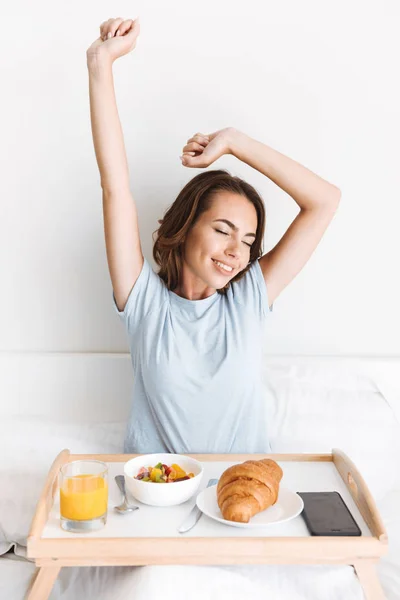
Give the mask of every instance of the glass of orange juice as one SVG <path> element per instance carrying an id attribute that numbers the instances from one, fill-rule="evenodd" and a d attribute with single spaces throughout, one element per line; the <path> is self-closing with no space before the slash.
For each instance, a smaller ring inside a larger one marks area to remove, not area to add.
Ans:
<path id="1" fill-rule="evenodd" d="M 77 460 L 65 464 L 60 470 L 60 478 L 59 482 L 60 492 L 60 512 L 61 526 L 64 530 L 72 532 L 85 532 L 97 530 L 106 525 L 108 501 L 108 468 L 106 463 L 96 460 Z"/>

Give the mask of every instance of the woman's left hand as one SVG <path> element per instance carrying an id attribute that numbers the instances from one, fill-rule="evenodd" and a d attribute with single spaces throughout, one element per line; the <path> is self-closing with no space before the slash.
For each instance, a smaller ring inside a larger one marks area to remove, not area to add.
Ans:
<path id="1" fill-rule="evenodd" d="M 235 131 L 233 127 L 228 127 L 210 134 L 206 134 L 198 133 L 188 140 L 186 145 L 184 146 L 181 158 L 182 165 L 191 168 L 204 168 L 210 165 L 223 155 L 230 153 L 230 141 Z"/>

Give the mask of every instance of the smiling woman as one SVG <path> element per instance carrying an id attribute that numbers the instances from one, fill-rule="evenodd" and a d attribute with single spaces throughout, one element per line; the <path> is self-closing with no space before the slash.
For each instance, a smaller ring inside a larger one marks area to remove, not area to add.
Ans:
<path id="1" fill-rule="evenodd" d="M 135 47 L 140 28 L 137 21 L 119 19 L 104 22 L 100 28 L 101 35 L 88 50 L 89 86 L 92 130 L 96 156 L 101 176 L 106 251 L 113 289 L 114 307 L 126 327 L 134 373 L 132 406 L 125 437 L 124 452 L 144 454 L 157 452 L 186 453 L 270 453 L 270 449 L 262 375 L 262 349 L 264 341 L 264 327 L 269 321 L 273 301 L 304 265 L 317 245 L 334 214 L 341 194 L 337 188 L 286 156 L 230 127 L 206 134 L 198 132 L 188 139 L 182 150 L 182 165 L 191 168 L 207 168 L 224 154 L 231 154 L 264 174 L 290 195 L 300 207 L 300 212 L 276 246 L 262 256 L 265 213 L 262 198 L 250 184 L 224 170 L 211 170 L 198 174 L 187 183 L 165 214 L 154 240 L 153 257 L 160 270 L 156 273 L 142 253 L 136 205 L 129 188 L 129 176 L 121 126 L 118 116 L 113 85 L 112 63 Z"/>

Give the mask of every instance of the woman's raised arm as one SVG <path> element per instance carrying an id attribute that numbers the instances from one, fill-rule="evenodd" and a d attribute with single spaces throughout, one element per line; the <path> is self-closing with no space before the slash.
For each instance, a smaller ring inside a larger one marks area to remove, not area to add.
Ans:
<path id="1" fill-rule="evenodd" d="M 87 64 L 88 68 L 91 123 L 95 153 L 100 175 L 103 198 L 103 208 L 105 239 L 108 265 L 115 299 L 119 310 L 123 310 L 130 292 L 138 277 L 143 265 L 143 256 L 141 248 L 136 205 L 130 190 L 128 166 L 122 130 L 117 108 L 114 86 L 112 66 L 115 59 L 129 52 L 134 48 L 140 31 L 138 21 L 115 19 L 111 19 L 100 26 L 100 36 L 87 51 Z"/>

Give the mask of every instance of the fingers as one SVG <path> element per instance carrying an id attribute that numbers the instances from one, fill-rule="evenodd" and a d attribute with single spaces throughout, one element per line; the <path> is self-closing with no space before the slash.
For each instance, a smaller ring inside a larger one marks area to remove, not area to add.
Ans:
<path id="1" fill-rule="evenodd" d="M 183 152 L 193 152 L 197 151 L 198 152 L 202 152 L 204 149 L 206 145 L 206 144 L 203 145 L 199 143 L 195 142 L 191 142 L 183 147 Z"/>
<path id="2" fill-rule="evenodd" d="M 111 18 L 101 24 L 100 29 L 101 37 L 105 40 L 110 38 L 114 36 L 119 25 L 125 21 L 121 18 L 119 18 L 115 19 Z"/>
<path id="3" fill-rule="evenodd" d="M 116 31 L 116 36 L 123 35 L 131 28 L 133 24 L 133 20 L 131 19 L 130 19 L 123 21 L 122 24 L 121 23 Z"/>
<path id="4" fill-rule="evenodd" d="M 115 19 L 111 18 L 100 25 L 100 35 L 104 42 L 112 37 L 117 37 L 126 33 L 131 29 L 132 25 L 139 26 L 138 21 L 140 20 L 136 18 L 135 22 L 131 19 L 125 20 L 121 18 L 117 18 Z"/>
<path id="5" fill-rule="evenodd" d="M 208 165 L 207 161 L 202 160 L 201 156 L 191 156 L 191 153 L 186 153 L 181 157 L 181 162 L 182 166 L 189 167 L 196 167 L 200 168 L 202 167 L 209 166 Z"/>
<path id="6" fill-rule="evenodd" d="M 183 149 L 183 153 L 187 153 L 193 155 L 200 153 L 202 153 L 209 142 L 209 137 L 197 132 L 193 137 L 189 139 L 187 143 Z"/>
<path id="7" fill-rule="evenodd" d="M 208 136 L 205 135 L 200 133 L 197 133 L 191 138 L 187 141 L 189 143 L 193 141 L 194 142 L 196 142 L 200 144 L 207 145 L 209 142 L 210 141 Z"/>

